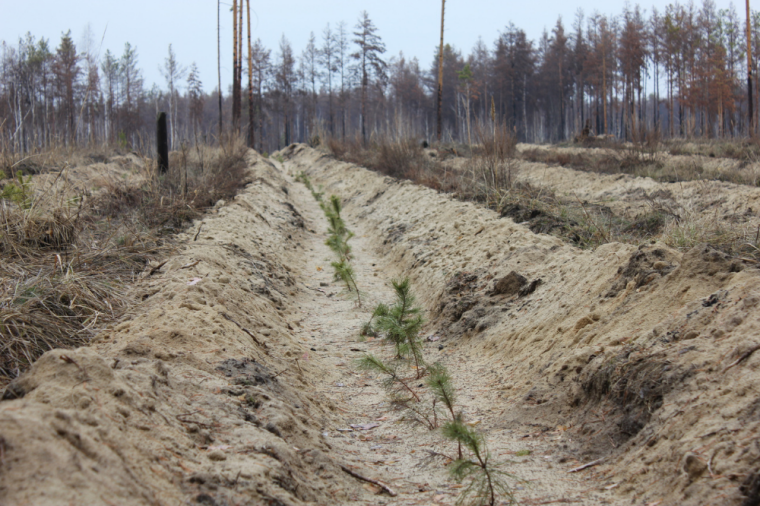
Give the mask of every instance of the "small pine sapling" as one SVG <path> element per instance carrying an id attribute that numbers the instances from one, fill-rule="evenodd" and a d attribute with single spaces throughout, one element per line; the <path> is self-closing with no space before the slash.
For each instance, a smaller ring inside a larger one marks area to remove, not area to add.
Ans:
<path id="1" fill-rule="evenodd" d="M 329 236 L 325 243 L 329 247 L 338 255 L 339 261 L 330 263 L 334 269 L 334 279 L 345 282 L 349 292 L 355 292 L 357 297 L 357 303 L 361 308 L 361 294 L 356 284 L 354 272 L 349 262 L 350 258 L 351 248 L 348 244 L 348 240 L 352 238 L 354 234 L 346 228 L 345 224 L 340 215 L 341 207 L 341 201 L 337 196 L 333 195 L 328 202 L 319 202 L 329 222 L 328 230 Z"/>
<path id="2" fill-rule="evenodd" d="M 481 434 L 466 425 L 460 417 L 444 424 L 442 431 L 445 437 L 453 441 L 457 441 L 471 452 L 474 458 L 470 459 L 460 458 L 453 463 L 449 473 L 460 482 L 469 478 L 471 482 L 462 491 L 457 501 L 457 505 L 464 504 L 482 506 L 495 506 L 497 497 L 506 498 L 509 504 L 514 504 L 514 495 L 506 480 L 508 478 L 517 479 L 514 475 L 500 470 L 492 463 L 490 454 L 487 450 L 485 439 Z"/>
<path id="3" fill-rule="evenodd" d="M 386 377 L 383 382 L 385 388 L 392 394 L 394 398 L 400 398 L 400 392 L 408 392 L 416 402 L 420 402 L 421 400 L 417 392 L 413 389 L 408 380 L 401 377 L 395 365 L 385 363 L 378 358 L 370 354 L 368 354 L 358 360 L 357 365 L 360 370 L 373 371 L 382 374 Z"/>
<path id="4" fill-rule="evenodd" d="M 315 191 L 310 180 L 306 174 L 302 170 L 296 175 L 295 180 L 304 184 L 308 190 L 312 193 L 313 197 L 320 203 L 322 199 L 323 193 Z"/>
<path id="5" fill-rule="evenodd" d="M 368 322 L 363 325 L 360 335 L 365 336 L 369 336 L 374 337 L 378 335 L 378 331 L 373 325 L 373 320 L 377 318 L 387 316 L 389 310 L 387 304 L 379 303 L 375 308 Z"/>
<path id="6" fill-rule="evenodd" d="M 350 259 L 351 248 L 348 241 L 355 235 L 345 227 L 345 224 L 339 215 L 328 214 L 329 223 L 328 232 L 329 236 L 325 243 L 329 247 L 342 259 Z"/>
<path id="7" fill-rule="evenodd" d="M 361 307 L 361 295 L 355 281 L 354 272 L 352 266 L 344 259 L 338 262 L 332 262 L 331 264 L 334 269 L 334 280 L 338 281 L 342 281 L 346 284 L 348 291 L 356 294 L 358 306 Z"/>
<path id="8" fill-rule="evenodd" d="M 384 376 L 383 385 L 387 392 L 393 406 L 406 410 L 411 417 L 433 430 L 438 428 L 434 404 L 432 410 L 427 407 L 420 396 L 411 383 L 411 379 L 402 377 L 396 364 L 385 363 L 372 355 L 366 355 L 357 362 L 358 369 L 377 372 Z"/>
<path id="9" fill-rule="evenodd" d="M 385 333 L 386 338 L 395 344 L 397 357 L 410 356 L 414 359 L 417 370 L 418 379 L 423 376 L 424 362 L 422 355 L 422 345 L 418 335 L 424 322 L 421 314 L 421 309 L 416 304 L 415 298 L 411 291 L 409 278 L 401 280 L 393 280 L 392 283 L 396 297 L 395 303 L 389 307 L 386 315 L 377 318 L 376 330 Z"/>
<path id="10" fill-rule="evenodd" d="M 441 402 L 445 406 L 449 413 L 452 421 L 462 420 L 462 414 L 455 413 L 456 392 L 453 385 L 452 379 L 444 365 L 440 363 L 436 363 L 428 367 L 429 374 L 426 383 L 435 396 L 435 399 Z M 462 443 L 458 440 L 458 457 L 461 461 L 463 457 L 462 448 Z"/>

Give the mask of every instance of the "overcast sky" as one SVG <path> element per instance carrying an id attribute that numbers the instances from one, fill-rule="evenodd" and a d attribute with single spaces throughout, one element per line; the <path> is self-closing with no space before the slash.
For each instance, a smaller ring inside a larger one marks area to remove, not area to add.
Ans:
<path id="1" fill-rule="evenodd" d="M 210 91 L 216 87 L 217 23 L 217 2 L 213 0 L 72 0 L 68 1 L 56 0 L 0 0 L 0 39 L 12 45 L 27 32 L 50 39 L 52 48 L 57 46 L 62 32 L 70 29 L 77 45 L 81 47 L 88 25 L 96 54 L 103 55 L 107 49 L 120 56 L 127 41 L 137 48 L 147 89 L 155 82 L 163 88 L 165 84 L 157 67 L 162 64 L 171 42 L 179 61 L 188 66 L 194 61 L 198 64 L 205 90 Z M 283 33 L 290 41 L 297 55 L 302 51 L 312 30 L 319 38 L 328 21 L 334 27 L 342 20 L 352 30 L 362 10 L 367 10 L 387 46 L 389 57 L 403 51 L 407 57 L 418 57 L 424 69 L 429 68 L 438 41 L 440 24 L 440 0 L 269 0 L 264 2 L 253 0 L 251 4 L 253 39 L 259 38 L 275 55 Z M 529 0 L 511 1 L 479 0 L 447 0 L 445 39 L 467 55 L 480 36 L 490 49 L 497 35 L 511 22 L 526 31 L 529 38 L 536 40 L 545 28 L 551 30 L 560 15 L 568 32 L 580 7 L 587 16 L 595 12 L 617 15 L 622 12 L 626 0 Z M 231 81 L 231 2 L 222 3 L 222 87 L 226 91 Z M 660 1 L 641 4 L 648 14 L 654 4 L 661 12 L 669 2 Z M 730 7 L 730 0 L 715 0 L 717 9 Z M 743 21 L 743 3 L 736 6 Z"/>

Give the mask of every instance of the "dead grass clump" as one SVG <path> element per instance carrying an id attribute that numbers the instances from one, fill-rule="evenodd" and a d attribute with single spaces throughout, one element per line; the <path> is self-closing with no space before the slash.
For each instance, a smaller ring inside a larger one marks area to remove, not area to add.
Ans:
<path id="1" fill-rule="evenodd" d="M 422 149 L 422 144 L 414 139 L 395 141 L 384 139 L 375 140 L 366 146 L 355 139 L 341 140 L 333 138 L 328 138 L 327 146 L 335 157 L 341 160 L 359 165 L 392 177 L 411 180 L 440 191 L 448 192 L 455 191 L 460 187 L 457 175 L 441 166 L 440 161 L 440 152 Z"/>
<path id="2" fill-rule="evenodd" d="M 115 218 L 131 212 L 130 220 L 144 225 L 161 233 L 174 233 L 188 222 L 199 217 L 203 212 L 221 200 L 232 197 L 249 182 L 246 158 L 248 151 L 242 141 L 236 141 L 223 148 L 202 148 L 173 152 L 170 157 L 170 171 L 157 177 L 149 175 L 155 169 L 153 160 L 145 160 L 149 176 L 139 188 L 122 180 L 111 180 L 106 183 L 106 191 L 97 197 L 95 205 L 105 217 Z"/>
<path id="3" fill-rule="evenodd" d="M 504 126 L 498 126 L 492 130 L 484 128 L 476 128 L 476 135 L 479 144 L 471 158 L 467 159 L 465 166 L 466 178 L 458 194 L 467 197 L 472 200 L 483 202 L 489 207 L 494 208 L 501 206 L 513 186 L 517 173 L 516 144 L 516 137 Z"/>
<path id="4" fill-rule="evenodd" d="M 735 223 L 713 216 L 701 214 L 694 210 L 681 209 L 680 215 L 675 219 L 668 221 L 662 232 L 661 239 L 666 245 L 682 250 L 687 250 L 701 244 L 706 244 L 732 256 L 747 257 L 756 261 L 760 258 L 760 229 L 749 227 L 746 223 L 739 221 Z"/>
<path id="5" fill-rule="evenodd" d="M 698 139 L 684 140 L 680 139 L 667 141 L 664 148 L 672 155 L 679 156 L 687 156 L 698 155 L 713 158 L 728 158 L 738 160 L 745 162 L 754 162 L 760 160 L 760 141 L 756 138 L 728 140 L 702 140 Z"/>
<path id="6" fill-rule="evenodd" d="M 202 148 L 180 152 L 170 172 L 158 178 L 152 160 L 143 159 L 137 183 L 105 178 L 105 187 L 95 197 L 68 182 L 66 168 L 54 178 L 46 177 L 30 180 L 24 198 L 13 190 L 0 199 L 0 341 L 0 384 L 13 379 L 23 372 L 43 353 L 54 348 L 69 348 L 87 344 L 102 328 L 120 317 L 130 302 L 127 295 L 128 287 L 151 261 L 166 253 L 171 244 L 163 237 L 169 232 L 174 232 L 221 199 L 230 198 L 249 181 L 246 176 L 246 148 L 240 141 L 220 149 Z"/>
<path id="7" fill-rule="evenodd" d="M 615 150 L 608 149 L 585 152 L 571 152 L 554 149 L 535 148 L 525 149 L 520 152 L 520 157 L 526 161 L 542 163 L 549 165 L 557 165 L 582 171 L 606 174 L 618 174 L 643 175 L 647 171 L 652 172 L 653 168 L 659 168 L 663 165 L 656 153 L 641 146 L 616 146 Z"/>
<path id="8" fill-rule="evenodd" d="M 426 164 L 422 149 L 418 143 L 411 139 L 398 142 L 380 142 L 377 147 L 377 157 L 373 167 L 381 173 L 394 177 L 415 179 L 415 177 Z"/>
<path id="9" fill-rule="evenodd" d="M 43 353 L 54 348 L 79 346 L 86 343 L 100 327 L 119 316 L 126 304 L 125 285 L 143 270 L 148 260 L 154 257 L 159 247 L 155 240 L 144 241 L 138 248 L 118 243 L 117 231 L 124 227 L 99 220 L 90 204 L 84 204 L 83 196 L 73 197 L 56 181 L 48 182 L 47 188 L 36 188 L 29 207 L 6 199 L 0 201 L 0 334 L 3 346 L 0 352 L 0 383 L 13 379 L 26 369 Z"/>
<path id="10" fill-rule="evenodd" d="M 18 253 L 20 247 L 31 249 L 45 249 L 58 250 L 67 248 L 75 242 L 77 232 L 75 224 L 77 216 L 69 212 L 65 212 L 59 209 L 55 211 L 49 216 L 36 215 L 26 212 L 14 212 L 3 203 L 0 212 L 0 223 L 3 229 L 0 238 L 0 251 L 5 252 L 14 250 Z"/>

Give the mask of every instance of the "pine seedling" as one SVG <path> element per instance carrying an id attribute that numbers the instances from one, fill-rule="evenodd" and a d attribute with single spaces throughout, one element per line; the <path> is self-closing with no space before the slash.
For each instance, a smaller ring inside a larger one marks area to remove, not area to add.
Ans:
<path id="1" fill-rule="evenodd" d="M 444 424 L 442 431 L 446 438 L 458 442 L 472 453 L 474 458 L 470 459 L 460 458 L 453 463 L 449 473 L 459 482 L 469 478 L 471 482 L 461 493 L 457 501 L 457 505 L 495 506 L 497 497 L 507 498 L 509 504 L 514 504 L 514 494 L 505 479 L 510 478 L 516 479 L 515 476 L 500 470 L 492 463 L 490 454 L 487 450 L 485 439 L 482 435 L 464 423 L 460 415 L 453 420 Z"/>
<path id="2" fill-rule="evenodd" d="M 315 191 L 310 180 L 306 174 L 302 170 L 296 175 L 295 180 L 304 184 L 308 190 L 312 193 L 313 197 L 320 203 L 322 198 L 323 193 Z"/>
<path id="3" fill-rule="evenodd" d="M 438 362 L 428 367 L 429 374 L 426 383 L 433 393 L 436 400 L 440 401 L 447 409 L 451 417 L 452 422 L 461 419 L 461 414 L 456 414 L 454 407 L 456 400 L 456 393 L 452 383 L 452 379 L 444 365 Z M 463 459 L 462 448 L 462 443 L 458 441 L 458 455 L 459 459 Z"/>
<path id="4" fill-rule="evenodd" d="M 339 281 L 343 281 L 346 285 L 349 292 L 356 292 L 358 306 L 361 307 L 361 295 L 355 281 L 354 272 L 352 266 L 344 259 L 338 262 L 332 262 L 331 264 L 334 269 L 334 280 Z"/>
<path id="5" fill-rule="evenodd" d="M 396 402 L 400 402 L 402 400 L 398 392 L 408 392 L 416 402 L 421 402 L 420 397 L 410 385 L 408 380 L 406 380 L 400 376 L 395 365 L 385 363 L 378 358 L 369 353 L 357 361 L 357 365 L 360 370 L 374 371 L 385 376 L 383 383 L 385 388 L 393 395 Z"/>
<path id="6" fill-rule="evenodd" d="M 401 280 L 393 280 L 392 284 L 396 295 L 396 302 L 389 307 L 386 315 L 378 317 L 376 327 L 378 331 L 385 333 L 386 339 L 394 343 L 398 358 L 411 355 L 417 367 L 417 378 L 422 376 L 424 361 L 422 355 L 422 346 L 418 336 L 424 322 L 421 314 L 421 309 L 416 304 L 415 297 L 411 292 L 409 278 Z"/>
<path id="7" fill-rule="evenodd" d="M 354 236 L 353 232 L 349 231 L 346 227 L 342 219 L 339 215 L 332 214 L 328 214 L 329 225 L 328 230 L 329 237 L 326 241 L 325 244 L 338 254 L 341 259 L 348 259 L 350 256 L 351 248 L 348 244 L 348 241 Z"/>
<path id="8" fill-rule="evenodd" d="M 387 304 L 379 303 L 375 308 L 368 322 L 363 325 L 360 335 L 365 336 L 370 336 L 374 337 L 377 336 L 378 332 L 373 325 L 373 320 L 377 318 L 387 316 L 389 310 Z"/>
<path id="9" fill-rule="evenodd" d="M 339 197 L 335 195 L 331 195 L 330 199 L 330 203 L 328 205 L 330 209 L 330 212 L 339 217 L 340 217 L 340 213 L 342 209 L 342 204 Z"/>

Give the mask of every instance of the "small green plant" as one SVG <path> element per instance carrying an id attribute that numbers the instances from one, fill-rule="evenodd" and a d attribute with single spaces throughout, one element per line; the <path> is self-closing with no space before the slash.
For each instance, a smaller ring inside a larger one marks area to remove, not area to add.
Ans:
<path id="1" fill-rule="evenodd" d="M 31 182 L 32 176 L 30 175 L 25 178 L 20 170 L 16 175 L 16 179 L 15 181 L 5 185 L 0 193 L 0 199 L 10 200 L 16 204 L 21 208 L 27 210 L 31 208 L 33 191 L 31 189 Z M 0 175 L 0 179 L 4 179 L 6 174 L 2 173 Z"/>
<path id="2" fill-rule="evenodd" d="M 375 308 L 368 322 L 363 325 L 360 335 L 365 336 L 372 337 L 376 337 L 378 334 L 373 325 L 373 319 L 380 317 L 387 316 L 389 310 L 387 305 L 380 303 Z"/>
<path id="3" fill-rule="evenodd" d="M 392 284 L 396 297 L 394 304 L 388 307 L 386 313 L 377 315 L 376 322 L 374 328 L 376 332 L 385 334 L 385 338 L 394 344 L 398 358 L 409 356 L 414 359 L 417 370 L 417 377 L 421 378 L 424 371 L 424 361 L 422 355 L 422 344 L 419 338 L 419 333 L 424 322 L 421 313 L 421 308 L 416 305 L 416 299 L 412 293 L 409 279 L 405 278 L 401 280 L 392 280 Z"/>
<path id="4" fill-rule="evenodd" d="M 509 504 L 514 504 L 514 497 L 507 479 L 518 479 L 511 474 L 501 470 L 498 465 L 493 463 L 487 448 L 484 436 L 466 424 L 463 412 L 456 409 L 456 391 L 451 376 L 445 366 L 440 363 L 425 365 L 419 335 L 423 323 L 422 310 L 417 306 L 408 278 L 392 281 L 396 299 L 393 305 L 377 304 L 369 320 L 362 328 L 362 335 L 376 335 L 381 332 L 395 347 L 397 360 L 385 362 L 369 353 L 357 361 L 357 367 L 361 370 L 374 372 L 383 376 L 383 385 L 395 407 L 404 409 L 414 421 L 425 424 L 431 431 L 439 427 L 439 405 L 443 405 L 450 418 L 442 427 L 442 434 L 446 439 L 457 442 L 458 456 L 450 468 L 451 475 L 459 481 L 470 480 L 458 499 L 457 504 L 495 505 L 497 498 L 506 498 Z M 400 360 L 405 355 L 412 355 L 416 368 L 416 374 L 413 378 L 405 375 L 400 368 L 408 361 Z M 424 374 L 428 375 L 425 381 L 428 391 L 417 390 L 424 385 L 415 385 Z M 466 457 L 464 450 L 468 450 L 472 457 Z"/>
<path id="5" fill-rule="evenodd" d="M 428 368 L 429 375 L 426 381 L 427 385 L 433 393 L 436 400 L 442 403 L 448 411 L 451 417 L 451 421 L 457 421 L 463 418 L 461 413 L 455 413 L 454 407 L 456 400 L 456 394 L 451 377 L 443 364 L 439 363 L 435 363 Z M 458 455 L 459 459 L 463 459 L 462 448 L 462 443 L 458 441 Z"/>
<path id="6" fill-rule="evenodd" d="M 506 498 L 509 505 L 515 502 L 513 493 L 509 485 L 506 481 L 507 478 L 518 479 L 513 475 L 501 470 L 491 462 L 491 456 L 487 449 L 486 442 L 484 436 L 465 424 L 460 416 L 456 419 L 448 422 L 442 428 L 444 437 L 457 442 L 471 452 L 473 458 L 460 458 L 453 462 L 449 471 L 452 476 L 460 483 L 466 479 L 470 479 L 469 483 L 462 491 L 457 501 L 457 505 L 465 504 L 483 506 L 495 506 L 497 497 Z"/>
<path id="7" fill-rule="evenodd" d="M 398 371 L 397 365 L 384 362 L 370 353 L 358 360 L 357 366 L 360 370 L 373 371 L 381 374 L 385 376 L 384 385 L 389 391 L 393 393 L 393 397 L 400 397 L 399 392 L 410 394 L 415 401 L 420 402 L 421 398 L 411 385 L 410 381 L 403 378 Z"/>
<path id="8" fill-rule="evenodd" d="M 347 286 L 348 291 L 356 294 L 358 306 L 361 306 L 361 294 L 356 284 L 353 269 L 346 259 L 344 259 L 338 262 L 332 262 L 331 264 L 334 269 L 334 280 L 339 281 L 343 281 Z"/>
<path id="9" fill-rule="evenodd" d="M 316 200 L 321 203 L 323 195 L 323 192 L 319 192 L 315 191 L 310 180 L 306 174 L 302 170 L 296 175 L 295 180 L 304 184 L 310 191 L 315 199 Z"/>
<path id="10" fill-rule="evenodd" d="M 351 258 L 351 248 L 348 242 L 354 235 L 346 226 L 340 214 L 342 207 L 339 197 L 332 195 L 328 202 L 320 202 L 320 206 L 323 210 L 329 222 L 328 232 L 329 236 L 325 243 L 329 247 L 338 255 L 338 261 L 330 263 L 334 269 L 334 279 L 342 281 L 346 284 L 347 288 L 350 293 L 355 293 L 357 297 L 357 303 L 361 308 L 361 294 L 357 286 L 353 269 L 349 262 Z M 309 188 L 312 185 L 302 171 L 298 176 Z"/>

